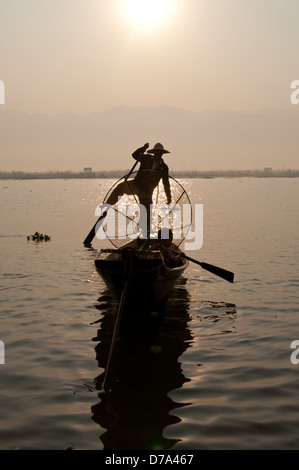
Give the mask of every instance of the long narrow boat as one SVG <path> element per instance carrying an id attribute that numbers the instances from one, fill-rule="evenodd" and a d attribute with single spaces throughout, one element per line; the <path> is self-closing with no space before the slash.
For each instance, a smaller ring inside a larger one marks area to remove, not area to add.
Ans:
<path id="1" fill-rule="evenodd" d="M 121 324 L 125 332 L 130 331 L 137 318 L 145 321 L 146 328 L 150 331 L 164 315 L 164 302 L 176 282 L 186 269 L 191 260 L 205 269 L 233 283 L 233 273 L 227 271 L 212 265 L 194 260 L 181 252 L 180 246 L 191 227 L 192 215 L 190 200 L 184 188 L 175 180 L 171 178 L 171 205 L 167 197 L 167 204 L 158 185 L 153 195 L 152 199 L 158 211 L 153 217 L 152 205 L 150 211 L 149 223 L 143 225 L 141 216 L 143 208 L 141 203 L 136 205 L 136 197 L 132 196 L 128 203 L 123 203 L 122 198 L 118 198 L 117 207 L 109 206 L 107 199 L 103 201 L 104 211 L 84 241 L 84 245 L 89 245 L 100 228 L 113 245 L 114 249 L 101 249 L 95 261 L 95 267 L 110 291 L 118 301 L 118 305 L 110 347 L 103 380 L 101 386 L 103 391 L 111 390 L 115 379 L 115 373 L 113 378 L 113 355 Z M 109 212 L 112 208 L 114 226 L 125 228 L 125 235 L 120 234 L 118 242 L 109 237 Z M 188 207 L 187 213 L 189 220 L 184 217 L 180 220 L 177 214 L 181 215 L 181 207 Z M 153 302 L 160 304 L 157 309 L 153 309 Z M 126 178 L 126 185 L 130 186 L 129 176 L 132 172 Z M 163 207 L 166 211 L 159 212 L 159 204 Z M 167 235 L 163 236 L 164 227 L 167 231 Z M 174 236 L 180 242 L 174 243 Z M 128 305 L 136 307 L 126 309 Z M 130 321 L 123 321 L 125 312 L 125 319 Z M 127 238 L 131 239 L 124 243 Z"/>
<path id="2" fill-rule="evenodd" d="M 121 296 L 125 280 L 128 280 L 127 298 L 132 299 L 137 303 L 158 302 L 166 298 L 168 294 L 187 267 L 189 262 L 185 259 L 181 257 L 181 262 L 178 266 L 168 267 L 160 251 L 151 249 L 147 246 L 139 239 L 130 242 L 117 249 L 112 249 L 102 250 L 95 261 L 97 271 L 113 294 L 119 300 Z M 175 251 L 180 252 L 178 247 L 173 243 L 170 248 Z M 142 243 L 143 247 L 139 247 Z"/>
<path id="3" fill-rule="evenodd" d="M 122 198 L 109 209 L 117 228 L 121 227 L 126 231 L 117 239 L 109 237 L 109 230 L 105 229 L 109 215 L 105 212 L 99 220 L 104 219 L 100 228 L 104 233 L 104 238 L 108 239 L 114 247 L 113 249 L 105 249 L 100 251 L 95 261 L 95 268 L 116 298 L 120 301 L 126 280 L 126 300 L 133 299 L 136 304 L 146 304 L 153 301 L 159 302 L 165 299 L 177 280 L 185 270 L 190 262 L 182 257 L 177 265 L 170 265 L 159 250 L 155 248 L 159 230 L 164 226 L 167 219 L 166 228 L 172 230 L 174 226 L 179 227 L 179 239 L 173 240 L 168 248 L 180 254 L 180 245 L 187 234 L 182 220 L 180 211 L 184 204 L 190 204 L 190 200 L 183 186 L 173 178 L 169 176 L 173 201 L 172 205 L 165 205 L 166 197 L 161 181 L 153 195 L 153 203 L 156 213 L 152 210 L 151 221 L 155 234 L 152 239 L 145 231 L 139 228 L 139 223 L 134 220 L 135 213 L 140 213 L 140 206 L 136 205 L 136 196 L 130 194 L 125 202 Z M 113 188 L 124 180 L 128 181 L 128 187 L 131 180 L 127 177 L 135 175 L 130 173 L 115 183 L 105 197 L 103 203 L 105 205 Z M 98 229 L 96 224 L 87 238 L 88 243 Z M 176 214 L 170 207 L 179 209 Z M 191 215 L 187 228 L 191 226 Z M 180 225 L 176 224 L 179 219 Z"/>

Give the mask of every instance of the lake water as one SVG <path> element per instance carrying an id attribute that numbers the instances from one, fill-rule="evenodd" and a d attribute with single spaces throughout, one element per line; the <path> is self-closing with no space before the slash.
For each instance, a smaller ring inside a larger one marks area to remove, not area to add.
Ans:
<path id="1" fill-rule="evenodd" d="M 198 252 L 187 252 L 192 257 L 235 272 L 235 283 L 231 284 L 191 263 L 181 281 L 171 295 L 164 321 L 149 332 L 135 326 L 117 345 L 115 357 L 120 372 L 119 383 L 110 394 L 100 392 L 100 377 L 103 373 L 109 347 L 116 305 L 94 268 L 95 250 L 109 246 L 109 242 L 95 240 L 92 248 L 85 248 L 82 242 L 95 221 L 94 211 L 111 185 L 112 180 L 60 180 L 0 181 L 1 207 L 0 249 L 1 255 L 1 286 L 0 339 L 5 345 L 5 364 L 0 364 L 0 449 L 64 449 L 70 446 L 76 449 L 171 449 L 175 450 L 226 449 L 297 449 L 299 445 L 299 366 L 291 362 L 291 342 L 299 338 L 298 310 L 299 292 L 298 208 L 299 179 L 216 178 L 182 180 L 193 203 L 202 203 L 204 208 L 204 244 Z M 51 241 L 39 243 L 27 241 L 26 236 L 36 231 L 51 235 Z"/>

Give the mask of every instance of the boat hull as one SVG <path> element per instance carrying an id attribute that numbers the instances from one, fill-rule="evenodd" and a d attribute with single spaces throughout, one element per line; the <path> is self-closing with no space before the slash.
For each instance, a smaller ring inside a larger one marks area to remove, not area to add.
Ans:
<path id="1" fill-rule="evenodd" d="M 143 251 L 136 251 L 130 254 L 129 260 L 124 258 L 120 253 L 110 253 L 103 259 L 96 259 L 95 264 L 96 270 L 104 281 L 106 285 L 118 300 L 120 299 L 125 280 L 128 280 L 127 300 L 136 303 L 136 305 L 147 304 L 164 300 L 176 282 L 188 265 L 188 261 L 184 260 L 183 265 L 171 268 L 168 268 L 159 254 L 154 257 L 146 256 Z"/>

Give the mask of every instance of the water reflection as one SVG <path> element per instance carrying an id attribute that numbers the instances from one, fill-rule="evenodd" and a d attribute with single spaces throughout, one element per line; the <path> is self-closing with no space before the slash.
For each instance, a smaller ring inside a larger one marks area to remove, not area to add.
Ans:
<path id="1" fill-rule="evenodd" d="M 99 402 L 92 407 L 92 419 L 107 431 L 100 436 L 104 450 L 170 449 L 178 440 L 168 439 L 163 437 L 163 431 L 166 426 L 180 422 L 179 418 L 170 414 L 171 410 L 187 405 L 187 403 L 176 403 L 168 395 L 170 391 L 180 388 L 186 382 L 190 380 L 183 375 L 179 358 L 187 348 L 191 346 L 192 337 L 188 325 L 190 318 L 188 311 L 190 299 L 187 291 L 184 286 L 185 279 L 181 279 L 179 284 L 170 295 L 168 303 L 158 312 L 152 312 L 142 320 L 144 312 L 139 312 L 138 321 L 124 321 L 121 327 L 119 338 L 115 346 L 109 379 L 109 392 L 101 392 L 104 375 L 104 371 L 95 379 L 96 387 L 99 391 Z M 100 303 L 96 307 L 102 312 L 101 326 L 94 341 L 98 342 L 95 348 L 98 365 L 104 370 L 107 362 L 117 307 L 110 295 L 106 290 L 100 299 Z"/>

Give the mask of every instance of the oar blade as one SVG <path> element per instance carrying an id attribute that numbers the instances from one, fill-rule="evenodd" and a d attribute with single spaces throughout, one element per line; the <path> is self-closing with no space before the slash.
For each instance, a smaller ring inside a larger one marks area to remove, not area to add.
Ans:
<path id="1" fill-rule="evenodd" d="M 95 225 L 91 230 L 86 238 L 83 243 L 85 245 L 90 245 L 95 235 Z"/>
<path id="2" fill-rule="evenodd" d="M 203 262 L 200 263 L 200 264 L 202 268 L 232 283 L 234 282 L 234 273 L 219 267 Z"/>
<path id="3" fill-rule="evenodd" d="M 190 261 L 195 263 L 199 265 L 204 269 L 232 283 L 234 282 L 234 273 L 219 267 L 203 262 L 198 261 L 188 256 L 181 252 L 181 256 Z"/>
<path id="4" fill-rule="evenodd" d="M 105 211 L 98 220 L 93 227 L 85 239 L 83 243 L 83 244 L 87 246 L 90 245 L 96 234 L 96 228 L 100 228 L 99 227 L 99 226 L 97 227 L 98 223 L 102 221 L 102 223 L 107 214 L 107 212 Z"/>

